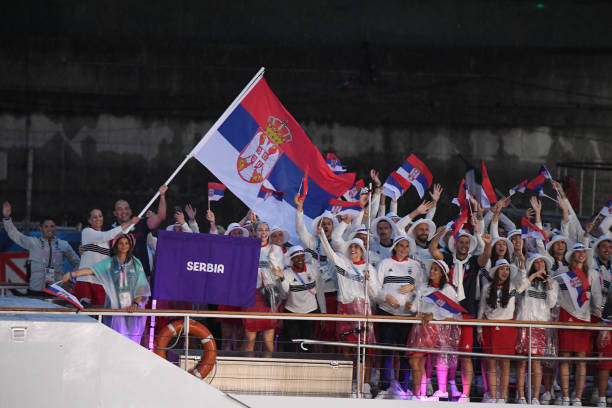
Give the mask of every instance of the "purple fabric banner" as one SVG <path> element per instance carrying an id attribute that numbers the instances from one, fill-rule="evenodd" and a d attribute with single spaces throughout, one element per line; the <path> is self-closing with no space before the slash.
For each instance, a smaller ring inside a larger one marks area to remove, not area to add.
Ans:
<path id="1" fill-rule="evenodd" d="M 159 230 L 158 235 L 153 297 L 158 299 L 217 304 L 233 306 L 252 306 L 254 302 L 260 251 L 260 239 L 206 234 L 185 233 Z"/>

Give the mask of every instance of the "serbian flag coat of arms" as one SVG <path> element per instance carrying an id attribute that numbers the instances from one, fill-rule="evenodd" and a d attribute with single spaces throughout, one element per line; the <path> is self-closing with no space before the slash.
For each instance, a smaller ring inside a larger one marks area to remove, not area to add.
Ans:
<path id="1" fill-rule="evenodd" d="M 263 76 L 258 74 L 229 107 L 193 150 L 192 155 L 205 166 L 233 193 L 251 209 L 256 206 L 255 212 L 262 220 L 295 232 L 295 211 L 294 196 L 300 190 L 305 172 L 307 172 L 308 192 L 303 206 L 306 225 L 326 210 L 330 200 L 347 192 L 354 182 L 355 173 L 334 174 L 323 157 L 294 118 L 284 107 L 269 87 Z M 257 200 L 262 188 L 285 192 L 280 200 Z"/>

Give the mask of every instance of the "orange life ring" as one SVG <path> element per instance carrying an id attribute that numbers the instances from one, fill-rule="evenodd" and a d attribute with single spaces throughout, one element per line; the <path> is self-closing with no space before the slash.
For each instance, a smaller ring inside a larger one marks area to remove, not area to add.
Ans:
<path id="1" fill-rule="evenodd" d="M 209 330 L 203 325 L 191 319 L 189 321 L 189 329 L 188 333 L 199 337 L 203 347 L 203 355 L 195 368 L 188 371 L 193 375 L 201 379 L 205 378 L 207 374 L 211 371 L 214 366 L 217 355 L 217 348 L 215 340 Z M 166 348 L 172 338 L 183 329 L 184 323 L 184 319 L 173 321 L 161 330 L 155 342 L 155 347 L 154 352 L 163 358 L 167 360 L 167 352 Z"/>

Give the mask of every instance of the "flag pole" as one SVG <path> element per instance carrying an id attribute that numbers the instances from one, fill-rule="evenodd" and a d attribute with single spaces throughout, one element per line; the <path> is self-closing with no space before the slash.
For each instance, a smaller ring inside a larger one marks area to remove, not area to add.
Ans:
<path id="1" fill-rule="evenodd" d="M 200 150 L 232 112 L 235 108 L 244 98 L 249 91 L 253 88 L 263 75 L 265 71 L 265 67 L 261 67 L 258 71 L 228 107 L 185 158 L 177 168 L 164 183 L 164 185 L 168 185 L 178 173 L 193 156 L 196 152 Z M 139 214 L 138 217 L 142 217 L 159 196 L 159 190 L 156 193 Z"/>
<path id="2" fill-rule="evenodd" d="M 372 207 L 371 203 L 372 197 L 372 183 L 370 183 L 368 187 L 368 195 L 369 193 L 368 202 L 368 211 L 367 230 L 366 253 L 366 273 L 369 273 L 370 247 L 370 243 L 371 213 Z M 368 294 L 368 283 L 369 279 L 365 279 L 364 292 L 365 308 L 364 312 L 366 316 L 366 320 L 364 324 L 364 339 L 363 341 L 365 345 L 367 341 L 368 318 L 370 305 Z M 365 369 L 363 369 L 363 373 L 359 372 L 358 374 L 361 380 L 362 388 L 365 381 Z M 365 367 L 366 360 L 365 360 L 367 349 L 362 356 L 362 365 Z M 359 389 L 359 379 L 358 381 L 358 391 Z M 357 335 L 361 336 L 361 332 Z"/>

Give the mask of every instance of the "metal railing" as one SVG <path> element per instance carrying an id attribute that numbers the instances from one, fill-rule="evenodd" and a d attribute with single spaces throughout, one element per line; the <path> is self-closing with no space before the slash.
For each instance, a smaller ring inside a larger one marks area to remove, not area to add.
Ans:
<path id="1" fill-rule="evenodd" d="M 0 314 L 25 314 L 82 315 L 96 316 L 101 321 L 103 316 L 125 316 L 172 317 L 184 319 L 183 342 L 183 349 L 186 371 L 189 357 L 189 325 L 190 319 L 210 318 L 299 320 L 356 322 L 361 327 L 367 327 L 368 323 L 420 324 L 422 320 L 417 317 L 366 315 L 313 314 L 285 313 L 270 313 L 211 311 L 142 309 L 131 313 L 116 309 L 90 308 L 83 310 L 72 308 L 36 308 L 0 307 Z M 511 355 L 461 351 L 445 349 L 406 347 L 378 344 L 356 343 L 307 339 L 292 339 L 293 343 L 304 345 L 317 345 L 357 349 L 357 362 L 362 362 L 367 349 L 406 352 L 416 352 L 428 354 L 441 354 L 490 359 L 527 360 L 528 401 L 531 401 L 532 360 L 577 361 L 611 361 L 612 357 L 570 357 L 533 355 L 531 347 L 532 329 L 567 329 L 591 331 L 612 331 L 612 326 L 594 323 L 589 324 L 577 323 L 542 322 L 495 320 L 458 320 L 448 319 L 446 320 L 433 320 L 428 323 L 433 325 L 486 326 L 506 326 L 528 329 L 529 346 L 527 355 Z M 362 377 L 357 375 L 357 390 L 361 389 Z"/>

